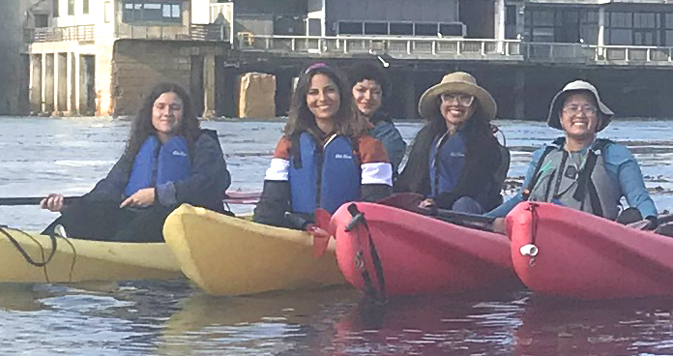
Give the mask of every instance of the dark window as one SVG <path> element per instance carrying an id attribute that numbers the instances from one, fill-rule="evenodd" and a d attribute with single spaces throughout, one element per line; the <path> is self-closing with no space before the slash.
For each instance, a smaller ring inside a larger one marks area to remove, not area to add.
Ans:
<path id="1" fill-rule="evenodd" d="M 75 14 L 75 0 L 68 0 L 68 15 L 72 16 L 73 15 Z"/>
<path id="2" fill-rule="evenodd" d="M 388 33 L 388 24 L 386 23 L 365 23 L 364 26 L 364 33 L 367 35 L 387 35 Z"/>
<path id="3" fill-rule="evenodd" d="M 339 34 L 354 35 L 362 35 L 363 33 L 363 24 L 360 22 L 339 22 Z"/>
<path id="4" fill-rule="evenodd" d="M 123 22 L 127 23 L 142 22 L 149 22 L 153 23 L 157 22 L 170 23 L 182 23 L 182 14 L 181 3 L 170 2 L 162 3 L 153 3 L 138 1 L 125 1 L 123 11 Z"/>
<path id="5" fill-rule="evenodd" d="M 413 35 L 413 24 L 411 23 L 390 23 L 390 29 L 389 31 L 390 35 L 411 36 Z"/>
<path id="6" fill-rule="evenodd" d="M 505 39 L 515 39 L 517 34 L 516 31 L 517 19 L 518 13 L 516 5 L 506 5 L 505 28 Z M 440 30 L 441 32 L 441 27 Z"/>
<path id="7" fill-rule="evenodd" d="M 35 23 L 35 27 L 38 28 L 42 28 L 49 27 L 48 21 L 49 17 L 47 14 L 35 14 L 34 17 Z"/>
<path id="8" fill-rule="evenodd" d="M 52 9 L 53 17 L 59 17 L 59 0 L 53 0 L 52 3 Z"/>
<path id="9" fill-rule="evenodd" d="M 434 36 L 436 37 L 438 33 L 438 24 L 434 23 L 432 24 L 428 24 L 416 23 L 415 26 L 415 35 L 418 36 Z"/>
<path id="10" fill-rule="evenodd" d="M 461 24 L 440 24 L 439 27 L 439 33 L 443 36 L 455 36 L 462 37 L 463 35 L 463 25 Z"/>
<path id="11" fill-rule="evenodd" d="M 89 14 L 89 0 L 82 0 L 83 2 L 83 14 Z"/>

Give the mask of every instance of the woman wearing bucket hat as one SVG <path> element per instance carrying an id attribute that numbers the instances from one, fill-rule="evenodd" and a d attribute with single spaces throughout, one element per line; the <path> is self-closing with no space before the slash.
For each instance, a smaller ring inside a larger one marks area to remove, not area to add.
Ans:
<path id="1" fill-rule="evenodd" d="M 652 221 L 651 228 L 655 227 L 657 210 L 646 189 L 638 163 L 626 147 L 606 139 L 596 139 L 597 133 L 609 125 L 614 114 L 601 100 L 596 87 L 585 81 L 577 80 L 567 84 L 553 99 L 550 108 L 547 123 L 550 127 L 564 131 L 564 137 L 558 138 L 553 143 L 535 151 L 524 181 L 522 191 L 500 206 L 487 214 L 494 217 L 503 217 L 520 202 L 525 200 L 555 202 L 613 220 L 627 223 L 642 219 L 643 216 Z M 630 207 L 620 213 L 620 200 L 623 195 Z M 502 219 L 497 219 L 493 227 L 502 231 Z"/>
<path id="2" fill-rule="evenodd" d="M 319 61 L 309 66 L 300 77 L 293 95 L 288 121 L 265 176 L 263 192 L 255 209 L 253 220 L 264 224 L 297 228 L 285 218 L 285 212 L 290 212 L 311 218 L 315 209 L 322 208 L 332 213 L 345 202 L 356 200 L 375 201 L 390 195 L 392 191 L 392 168 L 382 144 L 368 134 L 368 122 L 355 111 L 351 89 L 331 67 Z"/>
<path id="3" fill-rule="evenodd" d="M 495 118 L 497 107 L 493 98 L 486 90 L 479 86 L 473 76 L 464 72 L 454 72 L 444 76 L 441 82 L 428 89 L 421 97 L 419 103 L 419 114 L 428 121 L 415 138 L 407 163 L 396 184 L 395 190 L 402 192 L 408 191 L 423 194 L 428 198 L 421 203 L 421 207 L 433 207 L 473 213 L 482 213 L 493 208 L 503 202 L 500 193 L 503 180 L 509 165 L 509 153 L 494 137 L 490 121 Z"/>

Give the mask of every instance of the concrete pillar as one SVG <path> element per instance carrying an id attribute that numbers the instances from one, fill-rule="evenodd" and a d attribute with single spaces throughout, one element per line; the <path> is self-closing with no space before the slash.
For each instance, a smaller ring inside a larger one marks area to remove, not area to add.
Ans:
<path id="1" fill-rule="evenodd" d="M 68 79 L 69 77 L 68 86 L 68 111 L 71 116 L 78 113 L 77 103 L 78 93 L 78 85 L 79 81 L 78 70 L 78 65 L 77 57 L 75 53 L 70 53 L 68 57 Z"/>
<path id="2" fill-rule="evenodd" d="M 235 67 L 224 67 L 223 74 L 223 82 L 224 91 L 223 95 L 225 99 L 223 103 L 223 116 L 228 117 L 237 117 L 239 112 L 238 103 L 238 90 L 239 92 L 238 83 L 239 69 Z"/>
<path id="3" fill-rule="evenodd" d="M 55 62 L 53 53 L 47 53 L 44 55 L 43 68 L 43 80 L 44 86 L 42 95 L 43 103 L 42 112 L 50 114 L 54 111 L 55 95 L 55 86 L 54 63 Z"/>
<path id="4" fill-rule="evenodd" d="M 282 69 L 276 72 L 276 116 L 286 116 L 289 111 L 292 93 L 294 89 L 293 84 L 293 70 L 284 70 Z"/>
<path id="5" fill-rule="evenodd" d="M 504 44 L 506 28 L 506 24 L 505 23 L 506 19 L 506 15 L 505 0 L 496 0 L 496 7 L 497 5 L 496 12 L 496 39 L 499 41 L 497 47 L 497 51 L 500 53 L 504 53 Z"/>
<path id="6" fill-rule="evenodd" d="M 416 119 L 418 115 L 417 110 L 416 93 L 415 76 L 414 72 L 410 70 L 406 72 L 406 84 L 404 88 L 405 117 L 408 119 Z"/>
<path id="7" fill-rule="evenodd" d="M 68 76 L 68 53 L 58 53 L 56 56 L 56 66 L 57 70 L 56 77 L 56 90 L 57 88 L 56 97 L 56 107 L 55 111 L 57 111 L 59 116 L 64 116 L 68 109 L 68 87 L 69 83 Z"/>
<path id="8" fill-rule="evenodd" d="M 43 93 L 43 54 L 32 54 L 30 57 L 30 67 L 29 102 L 29 110 L 31 114 L 36 114 L 42 111 Z"/>
<path id="9" fill-rule="evenodd" d="M 216 82 L 215 67 L 216 63 L 214 54 L 206 54 L 204 58 L 203 73 L 203 82 L 204 104 L 203 118 L 211 118 L 215 116 L 216 110 Z"/>
<path id="10" fill-rule="evenodd" d="M 605 45 L 605 7 L 600 5 L 598 13 L 598 39 L 597 37 L 598 54 L 597 52 L 598 57 L 602 59 L 604 56 L 604 50 L 603 46 Z"/>
<path id="11" fill-rule="evenodd" d="M 515 70 L 514 77 L 515 82 L 514 85 L 514 119 L 525 119 L 525 73 L 524 68 L 520 68 Z"/>

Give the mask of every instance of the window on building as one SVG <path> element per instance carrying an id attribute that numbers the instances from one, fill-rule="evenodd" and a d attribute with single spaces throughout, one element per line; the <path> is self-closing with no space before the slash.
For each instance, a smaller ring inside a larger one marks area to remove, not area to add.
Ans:
<path id="1" fill-rule="evenodd" d="M 415 23 L 415 29 L 414 34 L 417 36 L 437 36 L 438 32 L 438 24 L 434 23 L 430 24 L 422 23 Z"/>
<path id="2" fill-rule="evenodd" d="M 105 1 L 104 4 L 104 22 L 106 23 L 110 23 L 112 18 L 113 13 L 111 1 Z"/>
<path id="3" fill-rule="evenodd" d="M 89 14 L 89 0 L 82 0 L 83 2 L 82 8 L 83 12 L 83 14 Z"/>
<path id="4" fill-rule="evenodd" d="M 52 7 L 53 17 L 59 17 L 59 0 L 52 0 Z"/>
<path id="5" fill-rule="evenodd" d="M 413 34 L 413 24 L 411 23 L 390 23 L 389 27 L 389 31 L 390 35 L 407 36 L 412 36 Z"/>
<path id="6" fill-rule="evenodd" d="M 160 3 L 139 1 L 128 0 L 124 2 L 122 18 L 123 17 L 122 21 L 126 23 L 146 22 L 155 23 L 182 23 L 182 8 L 181 3 L 175 2 L 168 2 Z"/>
<path id="7" fill-rule="evenodd" d="M 388 23 L 382 22 L 384 23 L 368 22 L 364 24 L 364 33 L 367 35 L 387 35 L 388 33 Z"/>
<path id="8" fill-rule="evenodd" d="M 68 0 L 68 15 L 71 16 L 75 14 L 75 0 Z"/>
<path id="9" fill-rule="evenodd" d="M 359 22 L 348 22 L 342 21 L 340 22 L 339 23 L 339 34 L 352 35 L 362 35 L 363 33 L 363 23 Z"/>
<path id="10" fill-rule="evenodd" d="M 673 46 L 673 13 L 666 13 L 662 14 L 662 18 L 663 22 L 662 26 L 663 28 L 662 33 L 663 31 L 663 41 L 662 41 L 665 46 Z"/>
<path id="11" fill-rule="evenodd" d="M 36 14 L 34 15 L 33 15 L 35 19 L 35 26 L 36 28 L 40 28 L 49 27 L 49 15 L 45 14 Z"/>
<path id="12" fill-rule="evenodd" d="M 463 35 L 463 25 L 459 23 L 454 23 L 456 24 L 440 24 L 439 27 L 439 33 L 443 36 L 447 36 L 462 37 Z"/>

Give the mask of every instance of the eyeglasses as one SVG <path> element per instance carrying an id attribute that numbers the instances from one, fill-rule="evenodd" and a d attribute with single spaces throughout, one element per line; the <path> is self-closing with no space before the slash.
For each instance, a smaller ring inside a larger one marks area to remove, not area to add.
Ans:
<path id="1" fill-rule="evenodd" d="M 456 103 L 461 106 L 468 107 L 472 104 L 474 100 L 474 96 L 472 95 L 461 93 L 442 93 L 440 96 L 442 102 L 449 103 L 447 104 L 452 104 Z"/>
<path id="2" fill-rule="evenodd" d="M 563 112 L 570 115 L 574 116 L 580 113 L 580 112 L 585 114 L 586 115 L 591 115 L 592 116 L 597 114 L 598 110 L 596 106 L 590 105 L 581 106 L 577 105 L 571 105 L 567 106 L 563 106 Z"/>

